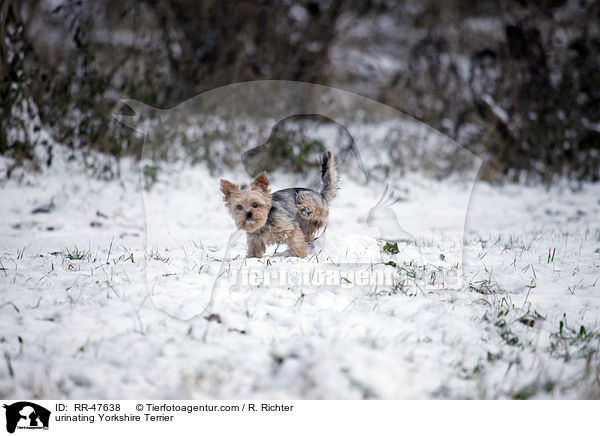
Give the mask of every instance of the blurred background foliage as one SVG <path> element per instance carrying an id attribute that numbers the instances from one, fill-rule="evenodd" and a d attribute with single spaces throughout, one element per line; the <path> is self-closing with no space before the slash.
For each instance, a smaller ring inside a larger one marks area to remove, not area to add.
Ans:
<path id="1" fill-rule="evenodd" d="M 125 96 L 159 108 L 170 108 L 206 90 L 236 82 L 263 79 L 295 80 L 333 86 L 373 98 L 417 118 L 459 142 L 485 160 L 482 177 L 492 180 L 510 180 L 523 176 L 549 181 L 560 175 L 579 180 L 600 179 L 600 2 L 588 0 L 479 0 L 409 0 L 401 2 L 376 0 L 277 1 L 163 0 L 0 0 L 0 153 L 11 161 L 5 175 L 9 176 L 14 168 L 50 165 L 53 155 L 50 143 L 39 131 L 50 132 L 52 139 L 74 150 L 93 150 L 115 158 L 140 154 L 141 139 L 108 115 L 119 99 Z M 111 165 L 91 157 L 89 163 L 99 176 L 114 177 Z M 321 149 L 323 145 L 310 139 L 296 150 Z M 294 170 L 304 167 L 295 157 L 288 160 Z M 36 153 L 36 147 L 45 147 L 44 153 Z"/>

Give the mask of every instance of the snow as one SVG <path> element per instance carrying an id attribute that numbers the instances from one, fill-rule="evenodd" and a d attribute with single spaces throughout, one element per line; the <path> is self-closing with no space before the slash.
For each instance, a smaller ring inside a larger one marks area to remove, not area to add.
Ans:
<path id="1" fill-rule="evenodd" d="M 489 107 L 497 118 L 502 121 L 503 124 L 507 124 L 509 120 L 508 113 L 507 115 L 506 111 L 496 104 L 492 97 L 488 94 L 484 94 L 481 98 Z"/>
<path id="2" fill-rule="evenodd" d="M 0 367 L 0 396 L 7 398 L 259 398 L 582 398 L 599 395 L 592 373 L 599 369 L 598 333 L 600 258 L 600 185 L 584 184 L 574 191 L 565 181 L 550 188 L 516 185 L 495 186 L 479 181 L 473 187 L 461 180 L 432 180 L 410 171 L 391 186 L 402 200 L 391 206 L 403 231 L 415 236 L 420 245 L 398 242 L 399 254 L 383 253 L 379 227 L 367 225 L 368 212 L 380 199 L 384 187 L 374 182 L 363 184 L 342 173 L 342 189 L 332 204 L 330 222 L 324 235 L 313 244 L 309 259 L 284 258 L 285 247 L 271 247 L 264 259 L 245 259 L 245 237 L 237 234 L 218 193 L 220 175 L 212 175 L 201 166 L 165 165 L 152 189 L 142 192 L 139 171 L 134 161 L 122 160 L 119 180 L 101 181 L 88 176 L 83 165 L 57 157 L 50 169 L 2 182 L 0 209 L 0 342 L 4 361 Z M 387 278 L 380 286 L 361 286 L 354 275 L 348 282 L 315 286 L 297 274 L 317 274 L 322 269 L 348 277 L 357 270 L 398 272 L 388 261 L 403 269 L 403 286 Z M 433 275 L 454 271 L 461 278 L 459 286 L 428 283 Z M 299 181 L 283 174 L 271 174 L 271 182 L 279 189 Z M 250 273 L 273 282 L 244 282 L 243 274 Z M 230 171 L 222 176 L 241 182 L 243 173 Z M 577 335 L 583 325 L 586 335 Z"/>
<path id="3" fill-rule="evenodd" d="M 307 10 L 303 7 L 297 4 L 295 4 L 290 8 L 289 15 L 291 18 L 297 21 L 303 22 L 309 19 L 309 16 Z"/>
<path id="4" fill-rule="evenodd" d="M 584 117 L 581 120 L 583 126 L 592 131 L 600 133 L 600 122 L 589 122 L 591 121 Z"/>

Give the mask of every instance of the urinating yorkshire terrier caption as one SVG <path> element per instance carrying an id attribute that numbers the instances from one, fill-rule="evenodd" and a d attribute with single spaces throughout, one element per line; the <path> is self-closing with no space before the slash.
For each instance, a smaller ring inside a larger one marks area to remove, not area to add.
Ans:
<path id="1" fill-rule="evenodd" d="M 241 418 L 252 416 L 265 417 L 279 415 L 292 416 L 297 408 L 297 403 L 289 401 L 186 401 L 174 400 L 161 402 L 111 401 L 40 401 L 39 404 L 27 401 L 17 401 L 10 404 L 5 404 L 2 425 L 8 433 L 26 434 L 31 430 L 46 430 L 51 434 L 69 435 L 85 433 L 90 435 L 105 434 L 108 425 L 111 429 L 135 426 L 138 431 L 141 427 L 168 426 L 190 428 L 200 422 L 206 422 L 210 420 L 227 420 L 233 413 Z"/>

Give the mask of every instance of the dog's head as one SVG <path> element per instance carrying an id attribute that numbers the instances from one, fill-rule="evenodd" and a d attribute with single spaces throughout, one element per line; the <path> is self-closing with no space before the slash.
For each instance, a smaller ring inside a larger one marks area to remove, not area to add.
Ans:
<path id="1" fill-rule="evenodd" d="M 256 231 L 265 225 L 271 206 L 271 200 L 272 196 L 269 187 L 269 182 L 264 172 L 255 178 L 248 189 L 243 189 L 238 185 L 223 179 L 220 182 L 222 191 L 224 195 L 223 199 L 226 207 L 229 211 L 237 227 L 251 233 Z"/>

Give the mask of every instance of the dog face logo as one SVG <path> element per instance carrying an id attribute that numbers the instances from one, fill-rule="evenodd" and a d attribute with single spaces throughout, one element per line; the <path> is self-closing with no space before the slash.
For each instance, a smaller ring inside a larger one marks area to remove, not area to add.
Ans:
<path id="1" fill-rule="evenodd" d="M 48 410 L 34 403 L 22 401 L 24 402 L 17 402 L 10 405 L 2 405 L 6 410 L 6 428 L 9 433 L 14 433 L 17 428 L 22 429 L 48 429 L 51 412 Z"/>
<path id="2" fill-rule="evenodd" d="M 238 244 L 245 232 L 246 238 L 264 228 L 273 204 L 272 192 L 266 177 L 254 183 L 265 188 L 247 190 L 229 181 L 233 170 L 245 170 L 247 182 L 264 172 L 281 174 L 285 182 L 299 187 L 324 186 L 324 179 L 319 177 L 317 154 L 329 149 L 334 153 L 338 172 L 342 175 L 341 199 L 332 204 L 332 222 L 344 225 L 344 230 L 331 225 L 325 236 L 312 245 L 314 257 L 308 255 L 305 243 L 318 237 L 324 230 L 325 212 L 315 221 L 316 209 L 288 193 L 282 200 L 304 233 L 280 232 L 296 248 L 287 250 L 290 255 L 309 258 L 298 263 L 307 274 L 309 285 L 322 287 L 317 272 L 332 271 L 332 282 L 373 289 L 404 282 L 415 288 L 462 289 L 464 232 L 470 197 L 482 160 L 447 136 L 389 106 L 346 91 L 310 83 L 266 80 L 233 84 L 207 91 L 168 110 L 156 109 L 135 100 L 121 99 L 111 112 L 116 119 L 134 130 L 143 143 L 141 162 L 146 162 L 141 179 L 145 210 L 146 250 L 150 253 L 164 249 L 166 236 L 176 244 L 169 252 L 170 260 L 187 266 L 174 275 L 171 263 L 151 257 L 145 270 L 148 295 L 155 306 L 171 316 L 186 320 L 211 313 L 211 308 L 222 291 L 264 275 L 264 268 L 249 269 L 244 257 L 263 257 L 267 244 L 280 244 L 262 233 Z M 169 185 L 182 188 L 166 202 L 151 187 L 156 181 L 154 166 L 160 167 L 162 156 L 169 159 L 181 156 L 184 162 L 207 162 L 211 172 L 222 164 L 228 168 L 221 187 L 202 169 L 169 172 Z M 224 228 L 225 210 L 212 217 L 213 206 L 219 205 L 222 193 L 237 230 L 230 234 L 229 243 L 218 235 Z M 427 179 L 442 180 L 456 170 L 457 184 L 452 184 L 451 197 L 443 190 L 432 191 Z M 285 264 L 269 267 L 270 273 L 288 278 Z M 176 212 L 176 219 L 166 219 L 165 209 Z M 426 250 L 421 241 L 432 241 Z M 437 247 L 445 246 L 443 257 Z M 410 271 L 402 267 L 403 263 L 410 264 Z M 320 259 L 315 255 L 326 249 Z M 293 281 L 284 285 L 300 286 Z"/>

